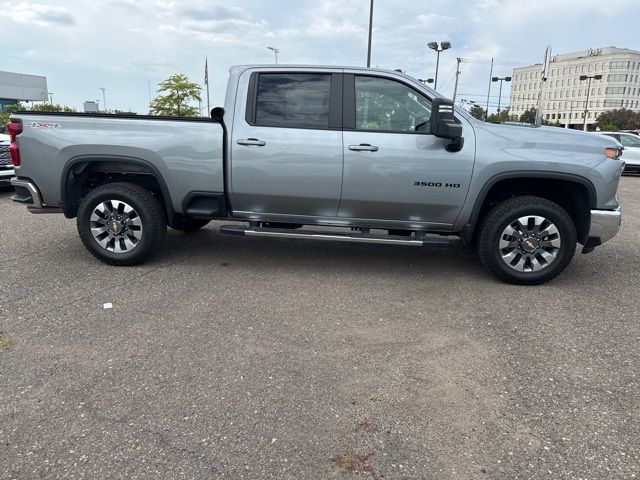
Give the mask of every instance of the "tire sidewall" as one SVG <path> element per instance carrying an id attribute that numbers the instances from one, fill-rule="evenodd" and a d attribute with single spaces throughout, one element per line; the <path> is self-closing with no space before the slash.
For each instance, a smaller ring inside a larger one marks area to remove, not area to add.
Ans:
<path id="1" fill-rule="evenodd" d="M 570 217 L 560 206 L 547 202 L 551 205 L 540 204 L 530 205 L 521 205 L 510 210 L 503 212 L 488 238 L 483 239 L 485 243 L 484 248 L 488 249 L 488 255 L 491 263 L 490 267 L 499 277 L 518 284 L 537 284 L 542 283 L 553 278 L 563 271 L 570 262 L 574 255 L 576 246 L 576 229 Z M 519 272 L 509 267 L 503 260 L 498 247 L 501 236 L 507 225 L 523 216 L 531 216 L 533 215 L 541 216 L 552 222 L 558 229 L 561 241 L 560 249 L 551 265 L 536 272 Z"/>
<path id="2" fill-rule="evenodd" d="M 114 184 L 112 189 L 101 187 L 88 194 L 79 207 L 77 222 L 79 234 L 86 248 L 96 257 L 110 264 L 130 265 L 140 263 L 152 253 L 157 242 L 158 229 L 161 227 L 153 209 L 148 208 L 143 198 L 134 190 L 123 188 L 118 184 Z M 108 200 L 120 200 L 130 205 L 139 216 L 142 224 L 142 236 L 135 248 L 129 252 L 121 253 L 110 252 L 100 246 L 91 233 L 90 218 L 97 205 Z"/>

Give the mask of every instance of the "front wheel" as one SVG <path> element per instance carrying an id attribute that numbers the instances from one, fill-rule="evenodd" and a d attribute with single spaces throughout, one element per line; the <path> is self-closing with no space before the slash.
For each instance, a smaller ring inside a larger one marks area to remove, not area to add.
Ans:
<path id="1" fill-rule="evenodd" d="M 97 188 L 86 195 L 79 206 L 77 218 L 77 229 L 84 245 L 95 257 L 108 264 L 122 266 L 140 264 L 156 254 L 163 242 L 166 232 L 166 217 L 160 201 L 147 190 L 137 185 L 129 183 L 110 183 Z"/>
<path id="2" fill-rule="evenodd" d="M 487 268 L 500 279 L 511 284 L 526 285 L 542 284 L 556 277 L 566 268 L 574 256 L 577 240 L 575 225 L 568 213 L 560 206 L 544 198 L 533 196 L 521 196 L 507 199 L 488 212 L 482 223 L 478 239 L 478 248 L 480 259 Z"/>

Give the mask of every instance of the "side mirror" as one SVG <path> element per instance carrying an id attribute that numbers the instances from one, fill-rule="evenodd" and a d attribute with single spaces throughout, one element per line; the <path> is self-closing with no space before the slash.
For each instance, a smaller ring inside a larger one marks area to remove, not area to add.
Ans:
<path id="1" fill-rule="evenodd" d="M 220 107 L 216 107 L 211 110 L 211 111 L 210 115 L 213 120 L 218 123 L 222 124 L 224 115 L 224 108 Z"/>
<path id="2" fill-rule="evenodd" d="M 461 150 L 464 143 L 462 135 L 462 125 L 455 119 L 454 112 L 454 106 L 453 101 L 441 98 L 434 98 L 432 102 L 432 107 L 430 125 L 431 134 L 435 135 L 436 137 L 450 139 L 451 141 L 446 148 L 449 151 L 453 152 Z"/>

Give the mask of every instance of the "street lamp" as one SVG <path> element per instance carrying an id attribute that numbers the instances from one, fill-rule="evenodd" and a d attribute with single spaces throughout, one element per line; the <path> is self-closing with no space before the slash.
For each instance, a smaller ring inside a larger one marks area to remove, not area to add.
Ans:
<path id="1" fill-rule="evenodd" d="M 438 71 L 439 67 L 439 58 L 440 52 L 451 48 L 451 43 L 448 41 L 444 41 L 439 44 L 436 42 L 430 42 L 426 45 L 431 49 L 437 51 L 437 57 L 436 70 L 435 75 L 434 90 L 437 90 Z"/>
<path id="2" fill-rule="evenodd" d="M 419 79 L 417 80 L 425 84 L 429 84 L 434 83 L 434 79 L 433 78 L 430 78 L 426 79 Z"/>
<path id="3" fill-rule="evenodd" d="M 580 81 L 588 80 L 587 92 L 587 96 L 585 104 L 585 108 L 583 116 L 583 131 L 587 130 L 586 124 L 589 98 L 590 98 L 591 83 L 593 79 L 599 80 L 602 79 L 602 75 L 582 75 L 578 77 Z"/>
<path id="4" fill-rule="evenodd" d="M 275 64 L 278 64 L 278 57 L 279 49 L 274 47 L 268 47 L 266 48 L 274 52 L 275 58 Z"/>
<path id="5" fill-rule="evenodd" d="M 503 81 L 510 82 L 512 78 L 513 77 L 507 76 L 505 77 L 492 77 L 492 82 L 496 82 L 498 81 L 500 82 L 499 93 L 498 110 L 497 108 L 498 113 L 500 112 L 501 108 L 501 97 L 502 85 Z"/>
<path id="6" fill-rule="evenodd" d="M 101 87 L 98 89 L 102 91 L 103 99 L 103 108 L 105 112 L 107 111 L 106 102 L 106 97 L 105 93 L 106 89 L 103 87 Z"/>

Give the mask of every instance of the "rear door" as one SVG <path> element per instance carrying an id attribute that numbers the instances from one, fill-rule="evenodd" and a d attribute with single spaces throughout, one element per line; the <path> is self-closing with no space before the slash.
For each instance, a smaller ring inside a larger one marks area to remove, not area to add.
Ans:
<path id="1" fill-rule="evenodd" d="M 240 79 L 231 134 L 231 196 L 234 215 L 255 218 L 272 218 L 277 215 L 336 217 L 338 208 L 342 176 L 343 158 L 341 123 L 342 119 L 341 90 L 342 78 L 340 69 L 333 72 L 324 70 L 295 71 L 284 69 L 274 70 L 265 69 L 245 73 Z"/>
<path id="2" fill-rule="evenodd" d="M 407 227 L 428 224 L 428 227 L 445 229 L 454 223 L 464 203 L 472 174 L 475 147 L 473 133 L 467 130 L 464 148 L 458 152 L 449 152 L 444 148 L 448 141 L 430 134 L 431 100 L 403 79 L 381 74 L 356 74 L 344 75 L 344 170 L 342 196 L 339 212 L 340 217 L 407 222 Z"/>

